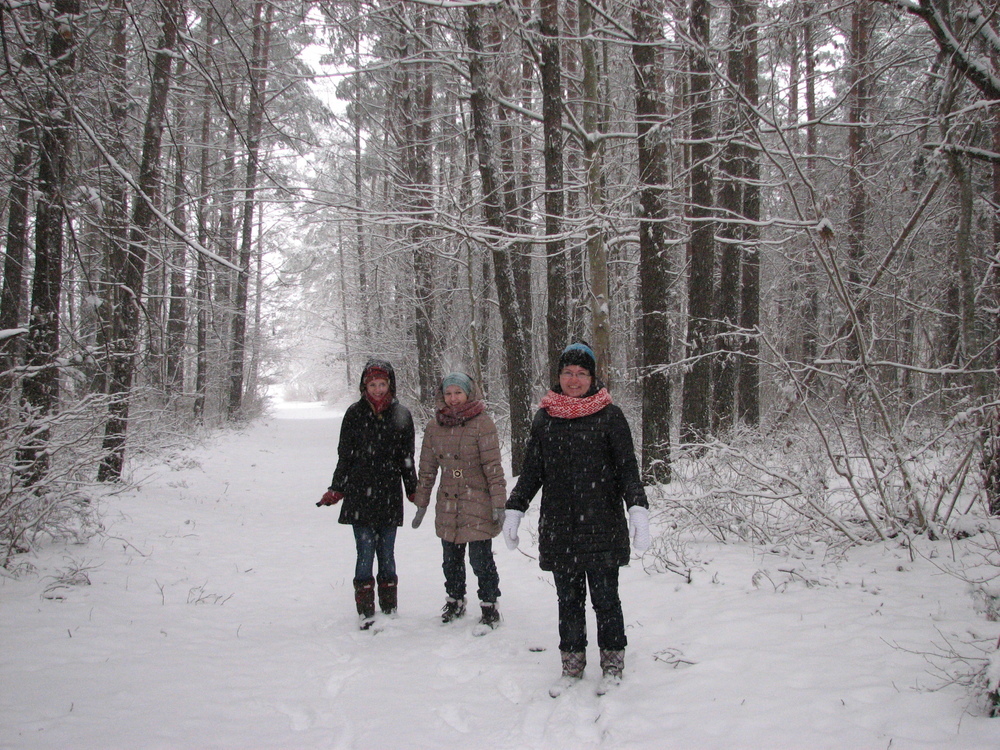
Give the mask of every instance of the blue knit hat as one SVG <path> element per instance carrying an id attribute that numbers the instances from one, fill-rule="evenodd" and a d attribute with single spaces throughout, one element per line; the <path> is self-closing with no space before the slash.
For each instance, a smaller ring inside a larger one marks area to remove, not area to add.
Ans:
<path id="1" fill-rule="evenodd" d="M 596 357 L 591 347 L 585 341 L 577 341 L 572 343 L 565 348 L 560 356 L 557 369 L 561 372 L 566 365 L 573 365 L 582 367 L 588 370 L 588 371 L 593 378 L 596 374 Z"/>
<path id="2" fill-rule="evenodd" d="M 471 397 L 473 389 L 473 381 L 467 374 L 459 372 L 455 372 L 446 376 L 442 379 L 441 386 L 442 393 L 446 390 L 448 386 L 453 385 L 459 387 L 465 393 L 467 397 Z"/>

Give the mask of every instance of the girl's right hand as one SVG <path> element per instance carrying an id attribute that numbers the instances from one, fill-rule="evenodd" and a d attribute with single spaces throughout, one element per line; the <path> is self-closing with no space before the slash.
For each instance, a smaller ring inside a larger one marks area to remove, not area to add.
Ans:
<path id="1" fill-rule="evenodd" d="M 317 504 L 317 507 L 324 506 L 332 506 L 344 498 L 344 494 L 339 492 L 329 490 L 324 493 L 321 499 Z"/>

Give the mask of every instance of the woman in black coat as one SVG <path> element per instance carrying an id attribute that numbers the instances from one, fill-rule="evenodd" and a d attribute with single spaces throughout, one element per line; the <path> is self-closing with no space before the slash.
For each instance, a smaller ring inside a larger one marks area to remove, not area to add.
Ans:
<path id="1" fill-rule="evenodd" d="M 356 603 L 362 629 L 369 628 L 374 620 L 376 579 L 372 576 L 374 560 L 378 559 L 378 597 L 381 611 L 388 615 L 396 611 L 398 578 L 395 570 L 394 547 L 397 528 L 403 524 L 403 492 L 412 499 L 417 483 L 414 461 L 414 425 L 409 411 L 395 399 L 396 383 L 394 371 L 390 363 L 373 359 L 368 362 L 362 374 L 360 388 L 363 397 L 348 408 L 342 422 L 338 452 L 338 462 L 329 488 L 318 505 L 332 505 L 344 500 L 339 521 L 353 526 L 357 550 L 357 560 L 354 581 Z"/>
<path id="2" fill-rule="evenodd" d="M 623 615 L 618 590 L 618 569 L 629 562 L 629 540 L 640 553 L 649 547 L 648 505 L 639 474 L 630 429 L 621 409 L 613 404 L 606 388 L 595 376 L 596 362 L 592 349 L 582 341 L 566 347 L 559 360 L 559 381 L 542 400 L 533 422 L 520 477 L 506 504 L 504 535 L 510 549 L 517 548 L 519 523 L 537 491 L 542 489 L 538 530 L 540 567 L 553 573 L 558 600 L 562 677 L 549 692 L 554 696 L 582 677 L 586 661 L 586 599 L 588 586 L 596 615 L 602 674 L 600 692 L 621 681 L 626 641 Z"/>

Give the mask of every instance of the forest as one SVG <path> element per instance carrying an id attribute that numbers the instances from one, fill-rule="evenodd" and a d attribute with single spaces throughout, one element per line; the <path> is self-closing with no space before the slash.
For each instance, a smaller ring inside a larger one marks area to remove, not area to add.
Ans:
<path id="1" fill-rule="evenodd" d="M 91 497 L 132 482 L 128 460 L 261 415 L 274 388 L 291 399 L 319 400 L 355 387 L 364 359 L 375 354 L 396 364 L 402 401 L 427 416 L 441 374 L 463 368 L 482 382 L 517 475 L 534 407 L 551 381 L 558 352 L 573 339 L 586 339 L 598 354 L 599 373 L 630 420 L 651 499 L 671 530 L 657 540 L 665 569 L 679 568 L 680 534 L 768 544 L 819 536 L 845 546 L 913 534 L 944 536 L 1000 512 L 1000 212 L 1000 6 L 975 0 L 690 0 L 689 4 L 662 0 L 347 0 L 336 2 L 241 0 L 3 0 L 0 33 L 0 220 L 4 226 L 0 347 L 0 567 L 11 571 L 39 539 L 87 533 L 94 525 Z M 986 560 L 1000 570 L 997 530 Z"/>

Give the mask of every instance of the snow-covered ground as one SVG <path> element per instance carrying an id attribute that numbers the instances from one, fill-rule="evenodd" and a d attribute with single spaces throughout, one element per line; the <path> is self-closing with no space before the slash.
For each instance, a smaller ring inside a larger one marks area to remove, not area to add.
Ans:
<path id="1" fill-rule="evenodd" d="M 444 598 L 440 545 L 430 523 L 400 529 L 397 542 L 400 612 L 376 633 L 358 631 L 351 584 L 355 554 L 351 529 L 336 522 L 339 509 L 314 506 L 331 477 L 342 409 L 298 405 L 280 407 L 271 418 L 135 472 L 144 479 L 139 490 L 102 500 L 106 533 L 81 546 L 50 548 L 33 559 L 37 575 L 0 579 L 0 747 L 5 748 L 755 748 L 1000 748 L 1000 720 L 977 716 L 963 687 L 943 684 L 924 655 L 977 637 L 997 639 L 1000 627 L 977 614 L 965 585 L 940 570 L 957 552 L 951 543 L 919 540 L 913 555 L 897 542 L 853 550 L 836 561 L 815 556 L 780 557 L 738 545 L 690 544 L 686 554 L 698 562 L 690 585 L 674 574 L 648 574 L 638 559 L 622 571 L 622 593 L 629 639 L 624 683 L 606 697 L 593 694 L 599 672 L 591 619 L 590 667 L 583 683 L 555 700 L 546 691 L 559 673 L 555 596 L 550 577 L 537 568 L 531 533 L 522 533 L 522 554 L 494 544 L 502 585 L 502 627 L 480 639 L 470 634 L 476 617 L 443 627 L 437 617 Z M 527 517 L 529 530 L 537 520 L 537 502 Z"/>

